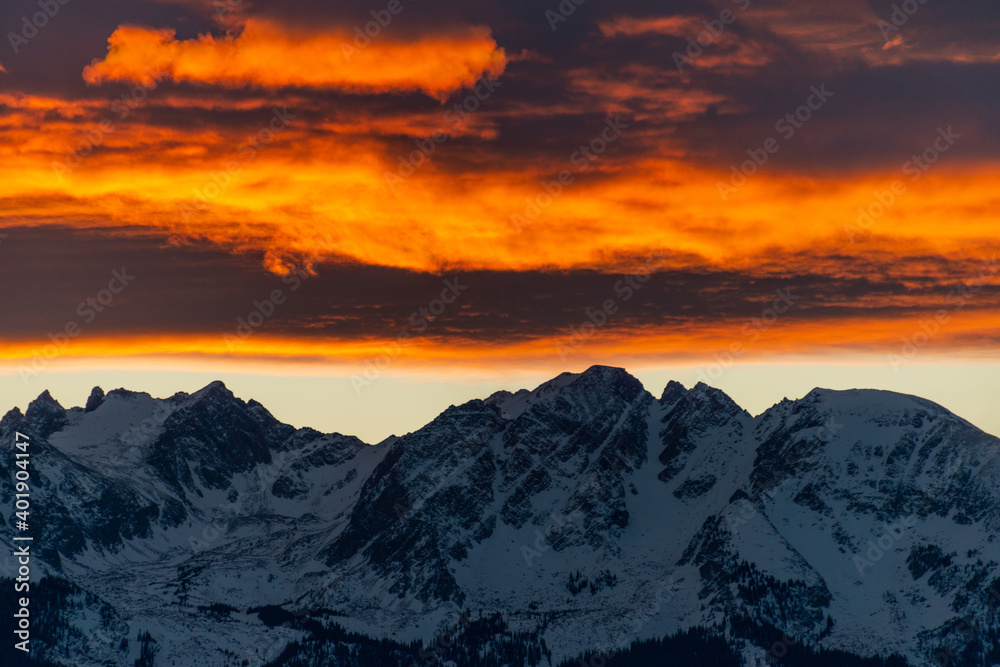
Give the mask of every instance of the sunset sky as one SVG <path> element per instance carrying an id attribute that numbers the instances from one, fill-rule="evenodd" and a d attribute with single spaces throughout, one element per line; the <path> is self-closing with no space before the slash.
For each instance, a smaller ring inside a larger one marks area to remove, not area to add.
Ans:
<path id="1" fill-rule="evenodd" d="M 285 422 L 360 435 L 369 442 L 417 428 L 450 404 L 524 386 L 597 363 L 627 367 L 657 396 L 668 379 L 715 384 L 754 413 L 817 386 L 886 388 L 921 395 L 1000 435 L 1000 240 L 998 229 L 1000 146 L 1000 7 L 988 0 L 659 2 L 386 0 L 7 0 L 0 11 L 0 241 L 0 409 L 25 405 L 47 387 L 65 406 L 83 404 L 90 386 L 125 387 L 162 396 L 222 379 L 242 398 L 257 398 Z"/>

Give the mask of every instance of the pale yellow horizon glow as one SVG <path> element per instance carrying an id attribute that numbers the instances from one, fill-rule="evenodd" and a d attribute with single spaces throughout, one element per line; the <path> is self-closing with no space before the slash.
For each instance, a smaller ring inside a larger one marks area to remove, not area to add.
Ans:
<path id="1" fill-rule="evenodd" d="M 433 375 L 391 368 L 357 392 L 349 371 L 313 367 L 311 374 L 294 367 L 247 371 L 246 366 L 212 364 L 147 367 L 58 368 L 24 380 L 8 367 L 0 370 L 0 412 L 16 407 L 24 411 L 30 401 L 47 389 L 65 408 L 83 406 L 93 385 L 108 391 L 121 387 L 163 399 L 179 391 L 191 393 L 218 379 L 242 400 L 257 399 L 281 421 L 297 426 L 357 436 L 371 444 L 421 428 L 449 406 L 488 396 L 498 390 L 531 389 L 564 371 L 581 372 L 590 365 L 589 360 L 568 360 L 564 367 L 516 367 L 494 372 L 457 367 Z M 799 399 L 815 387 L 839 390 L 857 388 L 881 389 L 919 396 L 938 403 L 988 433 L 1000 435 L 1000 415 L 996 398 L 1000 393 L 1000 362 L 994 360 L 944 361 L 937 359 L 918 359 L 893 369 L 883 356 L 878 360 L 831 363 L 829 359 L 787 359 L 769 362 L 737 363 L 727 369 L 710 371 L 712 362 L 668 365 L 610 359 L 601 363 L 625 367 L 657 398 L 668 381 L 677 380 L 689 388 L 702 380 L 726 392 L 742 407 L 756 416 L 784 398 Z"/>

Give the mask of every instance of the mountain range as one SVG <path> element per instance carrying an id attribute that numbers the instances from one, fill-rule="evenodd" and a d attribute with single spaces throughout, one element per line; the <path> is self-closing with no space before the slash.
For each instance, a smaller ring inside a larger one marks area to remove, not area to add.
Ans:
<path id="1" fill-rule="evenodd" d="M 581 373 L 564 373 L 531 391 L 503 392 L 447 409 L 422 429 L 370 446 L 355 437 L 284 425 L 253 399 L 244 403 L 220 382 L 163 399 L 123 389 L 93 390 L 84 407 L 64 408 L 46 391 L 23 412 L 12 408 L 0 421 L 0 513 L 6 527 L 0 559 L 0 608 L 9 620 L 15 599 L 15 516 L 16 432 L 30 437 L 32 612 L 31 664 L 70 665 L 549 665 L 577 664 L 822 665 L 1000 665 L 1000 441 L 931 401 L 886 391 L 817 389 L 752 416 L 718 388 L 669 383 L 658 399 L 623 369 L 595 366 Z M 0 651 L 5 663 L 25 659 L 8 635 Z"/>

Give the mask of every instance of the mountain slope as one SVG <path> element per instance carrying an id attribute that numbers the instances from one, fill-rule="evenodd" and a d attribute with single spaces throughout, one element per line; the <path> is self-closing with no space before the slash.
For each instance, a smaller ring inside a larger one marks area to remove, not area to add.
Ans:
<path id="1" fill-rule="evenodd" d="M 531 391 L 505 392 L 450 408 L 420 430 L 372 447 L 354 438 L 283 425 L 255 401 L 243 402 L 216 381 L 198 392 L 159 399 L 125 390 L 93 391 L 85 408 L 64 409 L 45 392 L 22 414 L 14 409 L 0 421 L 0 438 L 12 443 L 15 429 L 32 436 L 32 525 L 48 586 L 72 590 L 83 612 L 52 619 L 63 630 L 39 641 L 47 660 L 69 664 L 129 664 L 155 648 L 156 664 L 188 664 L 195 645 L 204 664 L 264 664 L 289 651 L 305 656 L 363 649 L 361 636 L 427 642 L 443 631 L 471 639 L 492 631 L 495 642 L 526 642 L 524 650 L 552 664 L 578 656 L 696 630 L 723 639 L 748 664 L 765 659 L 777 640 L 805 651 L 838 650 L 857 656 L 900 654 L 916 665 L 947 656 L 950 665 L 989 665 L 998 660 L 996 600 L 1000 600 L 1000 441 L 929 401 L 888 392 L 816 390 L 753 417 L 716 388 L 670 383 L 658 400 L 622 369 L 596 366 L 580 374 L 565 373 Z M 13 496 L 5 485 L 0 513 L 11 527 Z M 485 615 L 479 630 L 460 624 L 463 610 Z M 0 475 L 13 478 L 13 454 L 3 450 Z M 78 641 L 98 629 L 116 641 Z M 96 627 L 87 618 L 110 619 Z"/>

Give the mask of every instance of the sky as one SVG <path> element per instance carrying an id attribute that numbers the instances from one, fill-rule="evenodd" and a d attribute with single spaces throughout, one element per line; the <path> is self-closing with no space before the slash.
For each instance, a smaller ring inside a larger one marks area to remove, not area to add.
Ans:
<path id="1" fill-rule="evenodd" d="M 1000 155 L 1000 8 L 984 0 L 674 2 L 355 0 L 333 3 L 311 0 L 8 0 L 0 9 L 0 407 L 24 406 L 47 388 L 66 405 L 81 405 L 95 384 L 168 395 L 221 379 L 242 398 L 256 398 L 286 422 L 358 435 L 370 442 L 420 427 L 450 404 L 526 386 L 597 363 L 626 367 L 657 396 L 669 379 L 718 385 L 752 413 L 815 388 L 879 388 L 923 395 L 998 435 L 1000 280 L 996 174 Z"/>

